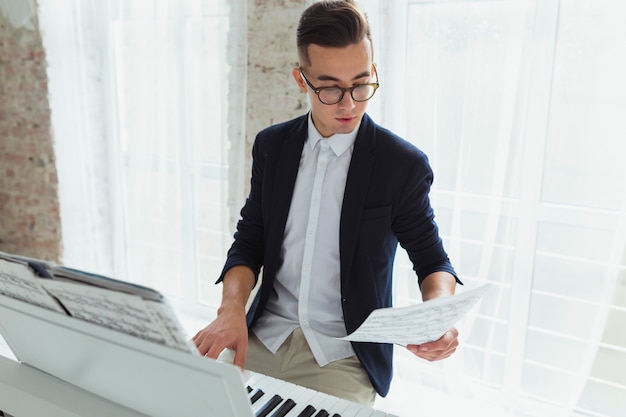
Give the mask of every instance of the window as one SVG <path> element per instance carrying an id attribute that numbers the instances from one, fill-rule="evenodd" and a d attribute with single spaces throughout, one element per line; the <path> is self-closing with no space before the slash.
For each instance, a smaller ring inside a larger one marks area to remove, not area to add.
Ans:
<path id="1" fill-rule="evenodd" d="M 496 288 L 464 326 L 465 338 L 457 357 L 445 363 L 421 365 L 399 352 L 396 381 L 412 381 L 470 399 L 501 396 L 493 407 L 540 415 L 566 409 L 586 415 L 616 416 L 626 389 L 626 344 L 617 323 L 625 318 L 624 286 L 626 282 L 626 190 L 623 184 L 626 125 L 620 116 L 626 108 L 626 60 L 626 35 L 620 22 L 626 17 L 626 8 L 621 2 L 560 1 L 481 0 L 477 1 L 417 1 L 395 2 L 382 12 L 388 14 L 383 63 L 379 64 L 386 101 L 382 104 L 389 124 L 428 154 L 435 171 L 433 200 L 443 238 L 459 274 L 469 288 L 490 281 Z M 398 295 L 418 294 L 409 262 L 400 256 L 396 286 Z M 407 401 L 389 398 L 402 416 L 409 411 L 397 405 Z M 420 390 L 408 387 L 406 395 L 412 397 Z M 419 302 L 418 297 L 408 297 L 403 303 Z M 445 376 L 463 379 L 462 385 Z"/>

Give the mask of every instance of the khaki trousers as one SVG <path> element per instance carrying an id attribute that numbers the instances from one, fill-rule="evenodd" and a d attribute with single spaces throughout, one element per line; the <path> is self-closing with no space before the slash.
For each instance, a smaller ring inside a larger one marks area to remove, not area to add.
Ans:
<path id="1" fill-rule="evenodd" d="M 251 332 L 249 336 L 249 346 L 245 368 L 249 370 L 342 398 L 365 406 L 372 407 L 376 397 L 376 393 L 365 370 L 355 356 L 329 363 L 322 368 L 318 365 L 300 328 L 296 328 L 281 346 L 275 354 L 268 350 L 258 338 Z M 232 362 L 232 357 L 227 359 L 222 355 L 219 359 Z"/>

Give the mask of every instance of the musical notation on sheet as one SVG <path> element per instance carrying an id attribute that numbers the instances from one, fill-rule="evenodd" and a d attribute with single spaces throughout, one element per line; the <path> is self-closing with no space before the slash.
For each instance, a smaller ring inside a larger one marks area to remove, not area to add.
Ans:
<path id="1" fill-rule="evenodd" d="M 0 258 L 0 294 L 55 311 L 63 313 L 65 312 L 54 298 L 50 296 L 40 284 L 41 279 L 37 277 L 27 265 L 18 261 L 8 261 Z"/>
<path id="2" fill-rule="evenodd" d="M 438 339 L 457 323 L 484 295 L 490 289 L 490 285 L 486 284 L 475 289 L 451 296 L 438 298 L 407 307 L 378 309 L 373 311 L 357 330 L 349 335 L 338 339 L 347 341 L 389 343 L 405 346 L 409 344 L 420 344 Z"/>
<path id="3" fill-rule="evenodd" d="M 171 318 L 164 313 L 164 309 L 156 306 L 157 302 L 145 300 L 138 296 L 76 283 L 47 280 L 40 284 L 60 302 L 73 317 L 144 339 L 179 349 L 189 350 L 185 341 L 179 336 L 174 336 L 176 330 L 181 331 L 179 325 L 173 323 Z"/>

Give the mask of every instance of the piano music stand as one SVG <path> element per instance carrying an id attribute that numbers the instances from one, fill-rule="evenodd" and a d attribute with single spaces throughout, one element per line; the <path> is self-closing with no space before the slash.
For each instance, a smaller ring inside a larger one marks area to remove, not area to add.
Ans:
<path id="1" fill-rule="evenodd" d="M 0 332 L 19 361 L 106 399 L 140 413 L 156 417 L 177 415 L 194 416 L 252 417 L 251 407 L 240 371 L 232 365 L 222 363 L 147 341 L 0 295 Z"/>

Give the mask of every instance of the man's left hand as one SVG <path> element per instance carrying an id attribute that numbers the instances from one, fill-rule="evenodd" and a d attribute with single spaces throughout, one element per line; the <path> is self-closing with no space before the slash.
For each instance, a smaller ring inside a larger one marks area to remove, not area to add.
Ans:
<path id="1" fill-rule="evenodd" d="M 407 345 L 407 349 L 414 354 L 419 357 L 429 361 L 437 361 L 451 356 L 456 350 L 459 344 L 458 337 L 458 330 L 453 327 L 445 333 L 442 337 L 435 341 L 425 343 L 418 345 Z"/>

